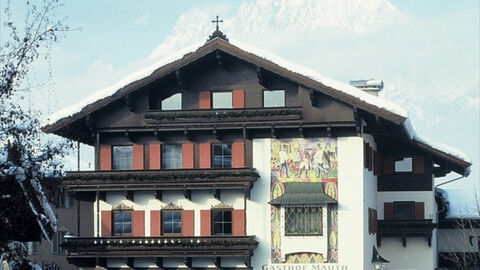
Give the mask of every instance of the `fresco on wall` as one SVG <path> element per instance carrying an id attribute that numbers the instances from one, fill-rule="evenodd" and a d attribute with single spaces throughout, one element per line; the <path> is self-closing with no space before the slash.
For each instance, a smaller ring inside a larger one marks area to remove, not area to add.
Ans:
<path id="1" fill-rule="evenodd" d="M 302 264 L 311 263 L 323 263 L 324 261 L 322 254 L 314 253 L 296 253 L 292 254 L 287 254 L 286 257 L 286 263 Z"/>
<path id="2" fill-rule="evenodd" d="M 314 139 L 294 139 L 272 140 L 271 147 L 271 185 L 270 196 L 272 200 L 283 194 L 285 191 L 284 183 L 291 182 L 319 182 L 323 183 L 324 192 L 331 197 L 338 200 L 338 175 L 337 144 L 336 139 L 330 138 L 318 138 Z M 322 262 L 327 262 L 334 263 L 338 262 L 337 243 L 338 238 L 337 209 L 337 205 L 329 205 L 327 210 L 328 216 L 327 232 L 328 238 L 328 254 L 326 260 L 319 254 L 322 258 Z M 281 252 L 281 231 L 280 208 L 271 206 L 271 235 L 272 239 L 271 254 L 271 263 L 282 263 Z M 291 254 L 285 258 L 286 262 L 290 260 L 304 259 L 303 255 L 315 255 L 312 253 Z M 317 262 L 319 257 L 315 256 L 316 264 Z"/>

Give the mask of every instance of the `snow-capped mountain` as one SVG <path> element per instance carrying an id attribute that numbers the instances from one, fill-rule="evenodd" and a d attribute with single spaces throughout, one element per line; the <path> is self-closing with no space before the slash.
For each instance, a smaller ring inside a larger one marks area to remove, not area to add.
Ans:
<path id="1" fill-rule="evenodd" d="M 379 28 L 392 22 L 402 20 L 405 16 L 393 4 L 386 0 L 291 0 L 258 0 L 243 2 L 233 17 L 224 19 L 225 23 L 220 27 L 229 36 L 235 36 L 253 33 L 267 33 L 283 31 L 287 34 L 290 32 L 327 30 L 329 29 L 347 31 L 357 34 L 361 34 Z M 178 48 L 184 47 L 195 42 L 203 40 L 212 32 L 213 26 L 210 22 L 214 15 L 215 10 L 207 10 L 195 9 L 182 15 L 178 20 L 173 30 L 162 43 L 151 53 L 150 58 L 156 58 L 164 56 Z"/>

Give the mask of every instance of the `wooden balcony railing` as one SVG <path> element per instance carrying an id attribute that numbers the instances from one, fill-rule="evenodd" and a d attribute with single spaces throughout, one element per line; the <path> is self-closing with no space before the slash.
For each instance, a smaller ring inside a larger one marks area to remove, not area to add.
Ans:
<path id="1" fill-rule="evenodd" d="M 254 236 L 198 236 L 190 237 L 184 236 L 174 237 L 162 236 L 160 237 L 67 237 L 65 242 L 62 244 L 62 248 L 66 251 L 66 255 L 69 262 L 83 267 L 93 267 L 106 258 L 111 257 L 122 257 L 127 259 L 131 262 L 135 258 L 155 258 L 155 263 L 161 268 L 163 268 L 162 262 L 164 258 L 183 258 L 186 265 L 192 269 L 192 258 L 196 258 L 201 257 L 214 259 L 217 263 L 224 257 L 241 257 L 245 263 L 245 269 L 251 269 L 250 260 L 254 250 L 258 244 Z"/>
<path id="2" fill-rule="evenodd" d="M 414 220 L 378 220 L 377 245 L 380 246 L 382 238 L 401 238 L 404 246 L 406 246 L 407 238 L 421 237 L 425 237 L 428 241 L 428 245 L 431 246 L 431 239 L 433 230 L 437 225 L 430 219 L 425 219 L 421 220 L 418 219 Z"/>
<path id="3" fill-rule="evenodd" d="M 267 121 L 270 123 L 278 121 L 298 120 L 302 119 L 302 107 L 280 107 L 278 108 L 253 108 L 231 109 L 212 109 L 190 110 L 179 110 L 171 111 L 153 110 L 147 111 L 144 115 L 146 123 L 151 124 L 178 124 L 185 125 L 186 123 L 197 124 L 201 124 L 233 122 L 237 124 L 242 123 L 263 122 Z"/>
<path id="4" fill-rule="evenodd" d="M 63 180 L 63 184 L 70 190 L 75 192 L 84 191 L 147 190 L 188 190 L 211 189 L 237 189 L 250 190 L 253 186 L 253 184 L 259 176 L 255 169 L 251 168 L 224 168 L 220 169 L 189 169 L 167 170 L 128 170 L 96 171 L 75 171 L 67 172 Z"/>

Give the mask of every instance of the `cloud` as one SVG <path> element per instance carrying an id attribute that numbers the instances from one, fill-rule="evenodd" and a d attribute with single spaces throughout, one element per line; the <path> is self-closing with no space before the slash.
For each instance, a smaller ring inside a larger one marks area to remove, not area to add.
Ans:
<path id="1" fill-rule="evenodd" d="M 100 73 L 100 74 L 105 73 L 111 73 L 114 69 L 112 64 L 107 64 L 102 61 L 104 60 L 99 59 L 95 61 L 87 68 L 88 73 L 89 72 Z"/>

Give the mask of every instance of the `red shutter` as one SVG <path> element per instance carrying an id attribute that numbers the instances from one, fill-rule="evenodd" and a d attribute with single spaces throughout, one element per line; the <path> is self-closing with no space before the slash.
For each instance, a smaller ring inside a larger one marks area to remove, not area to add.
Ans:
<path id="1" fill-rule="evenodd" d="M 381 153 L 377 152 L 375 152 L 375 157 L 374 174 L 381 176 L 382 174 L 382 157 Z"/>
<path id="2" fill-rule="evenodd" d="M 199 167 L 202 168 L 211 168 L 211 144 L 209 143 L 202 143 L 200 144 L 199 145 Z"/>
<path id="3" fill-rule="evenodd" d="M 241 210 L 234 209 L 232 214 L 233 218 L 232 223 L 232 235 L 235 236 L 244 236 L 245 234 L 245 212 L 243 209 Z"/>
<path id="4" fill-rule="evenodd" d="M 384 220 L 393 220 L 394 218 L 394 210 L 393 203 L 391 202 L 387 203 L 384 203 Z"/>
<path id="5" fill-rule="evenodd" d="M 233 103 L 232 101 L 233 108 L 237 109 L 238 108 L 244 108 L 245 106 L 245 91 L 243 90 L 234 90 L 232 91 L 232 95 Z"/>
<path id="6" fill-rule="evenodd" d="M 394 160 L 392 156 L 384 156 L 383 159 L 383 174 L 393 174 L 394 172 Z"/>
<path id="7" fill-rule="evenodd" d="M 160 169 L 161 167 L 161 145 L 159 144 L 150 144 L 149 147 L 149 169 Z"/>
<path id="8" fill-rule="evenodd" d="M 112 168 L 112 153 L 111 146 L 109 145 L 101 145 L 100 148 L 100 170 L 111 170 Z"/>
<path id="9" fill-rule="evenodd" d="M 134 237 L 135 236 L 139 237 L 141 236 L 145 236 L 145 211 L 141 210 L 142 211 L 133 211 L 132 223 L 133 227 L 132 233 Z"/>
<path id="10" fill-rule="evenodd" d="M 414 156 L 413 159 L 413 170 L 414 174 L 423 174 L 424 172 L 424 157 L 422 156 Z"/>
<path id="11" fill-rule="evenodd" d="M 245 143 L 242 141 L 237 141 L 239 142 L 234 142 L 232 145 L 232 167 L 235 168 L 241 168 L 245 167 Z"/>
<path id="12" fill-rule="evenodd" d="M 194 236 L 194 210 L 183 210 L 182 213 L 182 236 Z"/>
<path id="13" fill-rule="evenodd" d="M 150 236 L 160 236 L 161 234 L 161 211 L 159 210 L 152 210 L 150 213 Z"/>
<path id="14" fill-rule="evenodd" d="M 200 92 L 199 93 L 199 109 L 209 109 L 211 108 L 211 104 L 210 91 L 202 91 Z"/>
<path id="15" fill-rule="evenodd" d="M 143 170 L 144 168 L 144 147 L 145 146 L 136 144 L 134 145 L 133 146 L 133 169 L 136 170 Z"/>
<path id="16" fill-rule="evenodd" d="M 200 210 L 200 219 L 201 225 L 200 232 L 201 236 L 211 236 L 211 210 Z"/>
<path id="17" fill-rule="evenodd" d="M 425 219 L 424 208 L 424 202 L 415 202 L 415 219 Z"/>
<path id="18" fill-rule="evenodd" d="M 194 144 L 192 143 L 185 143 L 187 144 L 182 144 L 182 168 L 186 169 L 190 169 L 194 168 Z"/>
<path id="19" fill-rule="evenodd" d="M 112 212 L 110 211 L 101 211 L 101 233 L 102 237 L 112 236 Z"/>

